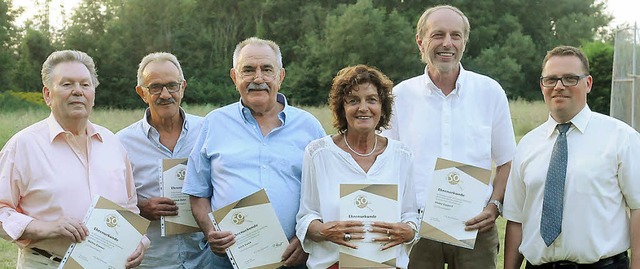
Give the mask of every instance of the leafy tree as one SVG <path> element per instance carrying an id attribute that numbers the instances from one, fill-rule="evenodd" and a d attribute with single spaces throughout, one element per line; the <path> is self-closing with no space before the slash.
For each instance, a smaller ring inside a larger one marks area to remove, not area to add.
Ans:
<path id="1" fill-rule="evenodd" d="M 197 0 L 187 7 L 187 14 L 192 14 L 186 19 L 185 26 L 181 31 L 181 35 L 175 52 L 181 62 L 185 74 L 188 78 L 188 86 L 184 101 L 190 103 L 199 103 L 203 102 L 220 105 L 230 103 L 238 100 L 238 95 L 229 76 L 229 71 L 232 66 L 232 55 L 236 44 L 240 41 L 255 34 L 255 27 L 262 20 L 250 18 L 254 16 L 261 17 L 261 13 L 257 13 L 256 9 L 247 1 L 235 1 L 231 2 L 219 0 L 208 1 L 204 0 Z M 253 5 L 259 7 L 265 3 L 253 1 Z"/>
<path id="2" fill-rule="evenodd" d="M 535 56 L 535 45 L 529 36 L 525 36 L 518 32 L 514 32 L 509 34 L 504 44 L 496 44 L 481 51 L 480 55 L 472 59 L 469 64 L 470 68 L 499 81 L 505 91 L 510 99 L 515 99 L 519 97 L 530 99 L 535 98 L 539 96 L 539 91 L 531 90 L 531 85 L 536 85 L 537 78 L 527 79 L 527 72 L 535 74 L 539 74 L 540 67 L 534 62 Z"/>
<path id="3" fill-rule="evenodd" d="M 332 79 L 341 68 L 351 65 L 364 64 L 377 67 L 393 80 L 397 81 L 408 78 L 419 70 L 421 65 L 416 54 L 416 46 L 414 42 L 414 33 L 407 20 L 394 11 L 389 13 L 384 9 L 374 7 L 370 0 L 359 0 L 356 4 L 348 5 L 340 5 L 326 17 L 325 24 L 320 33 L 310 32 L 306 37 L 303 49 L 308 53 L 306 59 L 299 65 L 294 63 L 288 76 L 292 77 L 290 86 L 296 90 L 291 92 L 291 97 L 301 104 L 319 105 L 326 102 Z"/>
<path id="4" fill-rule="evenodd" d="M 17 13 L 11 9 L 11 0 L 0 0 L 0 70 L 13 70 L 16 61 L 14 53 L 14 46 L 16 31 L 13 25 Z M 0 92 L 3 92 L 11 88 L 12 84 L 12 79 L 11 72 L 0 72 L 0 85 L 5 86 L 0 88 Z"/>
<path id="5" fill-rule="evenodd" d="M 489 74 L 501 83 L 507 92 L 509 98 L 539 99 L 537 81 L 541 71 L 540 65 L 544 56 L 547 51 L 560 44 L 578 46 L 585 41 L 590 41 L 601 32 L 612 18 L 604 13 L 604 3 L 593 0 L 567 0 L 559 1 L 547 0 L 533 1 L 511 0 L 509 1 L 463 1 L 459 7 L 466 13 L 470 20 L 472 29 L 465 59 L 470 60 L 470 69 L 480 73 Z M 518 70 L 508 70 L 520 66 L 521 79 L 515 79 L 510 73 Z M 491 59 L 485 55 L 487 47 L 498 53 L 492 54 L 498 58 Z M 511 63 L 501 67 L 494 62 L 504 62 Z"/>
<path id="6" fill-rule="evenodd" d="M 42 81 L 40 73 L 42 65 L 50 53 L 51 53 L 55 50 L 48 36 L 39 30 L 34 29 L 28 24 L 26 27 L 26 33 L 22 38 L 21 42 L 18 48 L 18 53 L 19 59 L 13 72 L 14 83 L 15 87 L 21 91 L 32 92 L 37 92 L 42 90 Z"/>
<path id="7" fill-rule="evenodd" d="M 472 30 L 462 62 L 465 68 L 494 78 L 502 84 L 510 98 L 540 99 L 536 83 L 540 73 L 540 63 L 546 51 L 561 43 L 576 46 L 607 35 L 603 30 L 611 18 L 604 13 L 604 2 L 596 0 L 531 1 L 521 0 L 496 1 L 438 0 L 415 1 L 379 0 L 329 0 L 325 1 L 283 0 L 184 0 L 180 1 L 166 0 L 145 1 L 139 0 L 83 0 L 62 29 L 49 34 L 48 15 L 50 0 L 37 0 L 41 7 L 36 21 L 19 36 L 7 23 L 13 20 L 14 14 L 5 12 L 0 17 L 0 68 L 13 72 L 0 72 L 0 81 L 12 80 L 20 90 L 39 90 L 41 86 L 27 85 L 27 82 L 38 83 L 40 66 L 45 56 L 57 47 L 83 50 L 93 57 L 98 67 L 101 85 L 97 92 L 97 105 L 113 107 L 144 107 L 135 93 L 137 63 L 146 54 L 157 51 L 171 52 L 180 59 L 188 84 L 184 101 L 188 103 L 208 103 L 220 105 L 236 101 L 239 97 L 229 77 L 234 47 L 238 42 L 252 36 L 273 40 L 280 45 L 287 74 L 282 90 L 293 104 L 324 105 L 331 81 L 336 72 L 345 66 L 363 63 L 377 67 L 396 82 L 422 73 L 423 67 L 415 41 L 415 25 L 425 8 L 441 4 L 450 4 L 461 9 L 469 18 Z M 0 11 L 5 11 L 9 0 L 0 0 Z M 589 99 L 597 99 L 593 93 Z"/>
<path id="8" fill-rule="evenodd" d="M 610 109 L 610 104 L 612 80 L 613 59 L 614 53 L 614 48 L 610 43 L 596 42 L 590 42 L 583 45 L 582 49 L 589 59 L 590 69 L 590 73 L 593 78 L 593 83 L 591 91 L 588 95 L 587 101 L 591 110 L 609 115 Z"/>

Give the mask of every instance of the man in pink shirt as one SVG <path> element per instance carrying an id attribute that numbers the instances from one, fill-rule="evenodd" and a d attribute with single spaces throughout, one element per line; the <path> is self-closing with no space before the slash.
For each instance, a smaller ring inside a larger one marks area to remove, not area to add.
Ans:
<path id="1" fill-rule="evenodd" d="M 53 52 L 42 65 L 43 98 L 52 111 L 49 117 L 22 130 L 12 137 L 0 152 L 0 236 L 19 245 L 17 268 L 57 268 L 71 242 L 82 242 L 90 232 L 82 221 L 94 197 L 100 195 L 138 214 L 136 193 L 130 164 L 125 150 L 114 134 L 105 128 L 91 123 L 88 119 L 94 105 L 95 89 L 99 84 L 93 60 L 85 52 L 65 50 Z M 145 249 L 150 244 L 145 236 L 136 250 L 127 259 L 127 269 L 140 265 Z"/>

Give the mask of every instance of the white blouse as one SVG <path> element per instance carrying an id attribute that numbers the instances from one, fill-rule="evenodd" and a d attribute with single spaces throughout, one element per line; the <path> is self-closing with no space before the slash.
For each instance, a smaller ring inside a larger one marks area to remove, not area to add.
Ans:
<path id="1" fill-rule="evenodd" d="M 313 220 L 320 220 L 327 222 L 339 220 L 339 186 L 343 183 L 385 183 L 398 184 L 398 197 L 401 204 L 401 222 L 411 221 L 418 224 L 418 211 L 414 182 L 410 177 L 413 155 L 407 146 L 396 140 L 388 139 L 388 145 L 384 152 L 378 156 L 371 168 L 366 172 L 360 167 L 350 154 L 338 147 L 333 141 L 331 135 L 326 137 L 313 141 L 306 147 L 303 162 L 301 197 L 300 209 L 297 215 L 296 233 L 304 249 L 310 255 L 306 265 L 310 268 L 327 268 L 338 261 L 339 251 L 339 245 L 329 241 L 315 242 L 306 238 L 308 227 Z M 402 245 L 398 249 L 396 261 L 398 267 L 407 268 L 410 245 Z"/>

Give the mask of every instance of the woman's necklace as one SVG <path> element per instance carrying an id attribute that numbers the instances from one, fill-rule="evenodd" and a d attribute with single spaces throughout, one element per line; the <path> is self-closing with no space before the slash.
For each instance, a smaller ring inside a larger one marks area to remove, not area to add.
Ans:
<path id="1" fill-rule="evenodd" d="M 377 137 L 374 133 L 374 136 L 375 140 L 373 150 L 372 148 L 371 152 L 364 154 L 362 154 L 354 150 L 349 144 L 346 137 L 346 131 L 343 135 L 344 141 L 349 150 L 355 154 L 362 157 L 367 157 L 373 154 L 375 151 L 377 147 Z"/>

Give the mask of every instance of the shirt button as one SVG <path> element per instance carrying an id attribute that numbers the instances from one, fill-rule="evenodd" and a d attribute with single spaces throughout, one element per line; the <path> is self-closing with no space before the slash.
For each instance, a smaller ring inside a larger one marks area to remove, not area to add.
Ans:
<path id="1" fill-rule="evenodd" d="M 262 165 L 261 167 L 262 169 L 266 169 L 266 165 Z"/>

